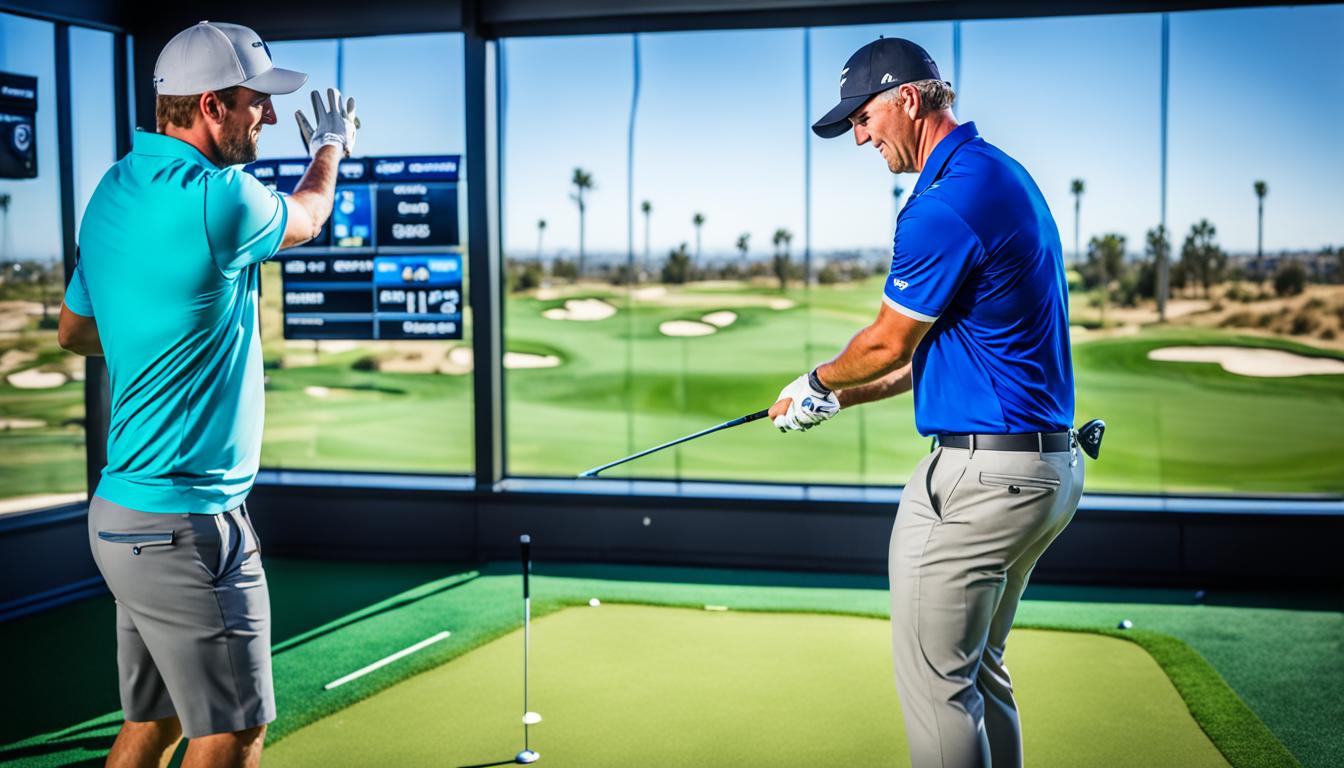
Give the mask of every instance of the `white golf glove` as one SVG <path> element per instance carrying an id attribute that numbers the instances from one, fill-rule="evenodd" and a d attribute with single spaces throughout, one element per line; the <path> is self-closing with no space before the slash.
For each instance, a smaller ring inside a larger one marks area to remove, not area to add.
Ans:
<path id="1" fill-rule="evenodd" d="M 329 145 L 341 146 L 346 157 L 353 156 L 355 137 L 359 122 L 356 116 L 354 99 L 350 98 L 343 103 L 339 91 L 331 87 L 327 91 L 328 104 L 324 104 L 320 92 L 312 90 L 311 97 L 315 112 L 316 126 L 311 125 L 301 109 L 295 113 L 302 141 L 310 156 L 314 156 L 321 147 Z"/>
<path id="2" fill-rule="evenodd" d="M 787 412 L 774 418 L 773 423 L 783 432 L 794 430 L 804 431 L 834 416 L 841 408 L 834 392 L 819 387 L 820 381 L 812 381 L 813 373 L 808 373 L 799 377 L 781 390 L 778 400 L 791 399 Z"/>

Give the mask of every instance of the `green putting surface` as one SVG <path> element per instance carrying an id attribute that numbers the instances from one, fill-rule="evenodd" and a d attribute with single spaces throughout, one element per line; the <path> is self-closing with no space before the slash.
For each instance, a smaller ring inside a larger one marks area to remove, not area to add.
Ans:
<path id="1" fill-rule="evenodd" d="M 1344 713 L 1344 658 L 1338 653 L 1344 620 L 1335 594 L 1291 608 L 1262 608 L 1259 601 L 1225 596 L 1221 604 L 1188 605 L 1189 594 L 1176 590 L 1117 590 L 1040 586 L 1028 590 L 1010 643 L 1009 660 L 1026 696 L 1064 668 L 1033 674 L 1017 657 L 1030 630 L 1071 630 L 1079 636 L 1109 635 L 1146 653 L 1170 680 L 1191 716 L 1230 764 L 1242 768 L 1265 766 L 1339 766 L 1344 752 L 1337 726 Z M 268 730 L 268 754 L 311 726 L 421 675 L 446 670 L 474 650 L 516 635 L 521 624 L 520 581 L 515 563 L 487 564 L 478 571 L 460 571 L 444 565 L 331 563 L 272 558 L 268 561 L 275 617 L 275 682 L 281 717 Z M 14 700 L 23 702 L 24 718 L 11 717 L 9 738 L 0 740 L 0 764 L 31 766 L 100 766 L 119 724 L 110 597 L 106 596 L 5 625 L 0 644 L 10 662 Z M 729 616 L 750 615 L 850 618 L 878 633 L 879 641 L 867 657 L 884 668 L 875 680 L 889 686 L 885 638 L 888 597 L 885 580 L 878 576 L 595 564 L 540 563 L 533 577 L 533 617 L 557 616 L 598 596 L 607 604 L 662 606 L 694 622 L 708 603 L 730 607 Z M 324 684 L 447 629 L 453 636 L 330 692 Z M 519 725 L 517 647 L 499 695 L 513 696 L 503 726 Z M 719 650 L 708 642 L 696 648 L 700 656 L 714 657 Z M 1133 630 L 1115 630 L 1120 618 L 1133 619 Z M 550 728 L 558 712 L 543 708 Z M 1292 638 L 1292 653 L 1285 653 L 1284 637 Z M 538 644 L 536 653 L 556 651 Z"/>
<path id="2" fill-rule="evenodd" d="M 741 612 L 608 604 L 598 608 L 569 608 L 534 622 L 532 642 L 531 708 L 545 717 L 532 731 L 532 745 L 550 766 L 854 765 L 909 765 L 889 657 L 889 627 L 886 621 L 851 616 Z M 1157 663 L 1136 643 L 1088 633 L 1018 630 L 1010 638 L 1008 660 L 1017 685 L 1027 759 L 1036 766 L 1125 765 L 1225 766 L 1227 762 L 1193 719 L 1177 691 Z M 435 669 L 393 686 L 294 733 L 267 750 L 268 766 L 395 765 L 479 766 L 510 760 L 522 746 L 521 632 L 513 632 Z"/>

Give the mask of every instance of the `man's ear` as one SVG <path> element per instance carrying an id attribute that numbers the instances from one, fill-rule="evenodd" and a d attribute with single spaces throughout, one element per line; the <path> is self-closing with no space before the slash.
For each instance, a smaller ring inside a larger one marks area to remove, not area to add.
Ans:
<path id="1" fill-rule="evenodd" d="M 208 91 L 201 94 L 199 104 L 199 109 L 208 119 L 217 124 L 223 123 L 225 109 L 224 105 L 215 92 Z"/>
<path id="2" fill-rule="evenodd" d="M 922 100 L 920 91 L 912 85 L 904 85 L 899 88 L 901 88 L 903 99 L 901 106 L 908 118 L 912 120 L 917 119 L 921 112 L 922 106 Z"/>

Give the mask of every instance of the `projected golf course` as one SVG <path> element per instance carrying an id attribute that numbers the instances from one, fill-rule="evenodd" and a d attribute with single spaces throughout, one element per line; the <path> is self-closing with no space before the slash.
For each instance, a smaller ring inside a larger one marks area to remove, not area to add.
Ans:
<path id="1" fill-rule="evenodd" d="M 775 288 L 734 283 L 638 288 L 631 299 L 624 290 L 592 283 L 508 296 L 505 332 L 509 352 L 547 361 L 547 367 L 507 366 L 508 471 L 516 475 L 566 476 L 769 405 L 783 385 L 806 368 L 833 355 L 875 313 L 880 277 L 861 283 L 797 288 L 782 296 Z M 1273 350 L 1296 358 L 1337 363 L 1344 356 L 1278 338 L 1170 325 L 1123 334 L 1082 333 L 1074 345 L 1079 423 L 1100 416 L 1110 424 L 1102 461 L 1087 466 L 1089 490 L 1199 492 L 1344 493 L 1344 436 L 1321 425 L 1344 422 L 1344 375 L 1251 376 L 1228 372 L 1216 362 L 1151 359 L 1154 349 L 1211 345 Z M 276 312 L 267 310 L 268 411 L 263 465 L 296 468 L 469 472 L 471 467 L 471 382 L 469 366 L 436 367 L 428 345 L 367 344 L 329 347 L 280 340 Z M 746 425 L 613 469 L 603 477 L 690 478 L 779 482 L 900 484 L 929 446 L 915 431 L 911 400 L 907 397 L 854 409 L 806 435 L 781 435 L 766 423 Z M 306 389 L 324 387 L 328 396 L 314 397 Z M 464 355 L 440 351 L 439 356 L 462 360 Z"/>
<path id="2" fill-rule="evenodd" d="M 641 286 L 632 291 L 595 282 L 510 294 L 505 303 L 507 464 L 510 474 L 564 477 L 767 406 L 783 385 L 810 366 L 831 356 L 875 314 L 881 277 L 860 282 L 789 289 L 737 282 Z M 1265 334 L 1255 335 L 1213 327 L 1132 325 L 1106 331 L 1074 329 L 1078 424 L 1100 416 L 1110 424 L 1101 462 L 1087 464 L 1089 491 L 1344 494 L 1344 435 L 1326 425 L 1344 423 L 1344 354 Z M 267 395 L 263 467 L 468 474 L 472 467 L 472 366 L 470 335 L 463 342 L 286 342 L 279 333 L 279 268 L 270 264 L 263 270 L 263 334 Z M 915 432 L 911 399 L 905 397 L 850 410 L 808 434 L 781 435 L 764 422 L 739 427 L 615 468 L 602 476 L 783 482 L 901 484 L 930 444 Z M 9 459 L 0 468 L 0 499 L 84 491 L 83 361 L 57 349 L 54 330 L 35 327 L 41 305 L 12 302 L 13 320 L 0 343 L 0 440 Z"/>

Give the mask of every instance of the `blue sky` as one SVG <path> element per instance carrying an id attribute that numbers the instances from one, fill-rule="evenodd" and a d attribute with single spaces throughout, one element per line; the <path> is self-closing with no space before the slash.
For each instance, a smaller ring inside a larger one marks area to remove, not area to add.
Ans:
<path id="1" fill-rule="evenodd" d="M 1145 230 L 1159 220 L 1159 140 L 1160 16 L 1128 15 L 963 22 L 959 71 L 952 64 L 954 25 L 943 23 L 639 35 L 640 94 L 629 144 L 636 39 L 630 35 L 519 39 L 504 41 L 504 245 L 510 256 L 535 254 L 538 219 L 547 219 L 546 251 L 575 250 L 578 223 L 568 181 L 575 165 L 591 171 L 596 181 L 587 212 L 588 250 L 623 253 L 627 244 L 627 200 L 633 200 L 635 252 L 643 253 L 643 223 L 637 204 L 652 201 L 651 246 L 656 259 L 682 241 L 694 245 L 693 213 L 704 213 L 704 253 L 729 254 L 739 233 L 750 233 L 754 255 L 766 254 L 774 228 L 789 228 L 798 253 L 809 235 L 813 250 L 887 248 L 892 233 L 893 187 L 912 188 L 914 176 L 892 176 L 870 148 L 855 149 L 850 134 L 828 142 L 812 137 L 806 126 L 836 99 L 838 72 L 851 51 L 880 34 L 909 37 L 927 48 L 960 93 L 955 113 L 1023 163 L 1045 193 L 1070 251 L 1074 232 L 1069 179 L 1085 178 L 1081 235 L 1119 231 L 1137 251 Z M 1265 219 L 1267 250 L 1343 244 L 1344 152 L 1338 141 L 1344 115 L 1344 5 L 1178 13 L 1172 15 L 1167 216 L 1177 241 L 1200 216 L 1214 221 L 1223 245 L 1238 252 L 1255 248 L 1255 179 L 1269 182 Z M 440 34 L 345 40 L 272 44 L 278 64 L 310 72 L 312 86 L 324 87 L 340 80 L 362 113 L 361 154 L 462 153 L 463 147 L 461 36 Z M 51 25 L 0 14 L 0 70 L 39 75 L 39 180 L 0 182 L 0 190 L 13 194 L 8 242 L 12 255 L 44 257 L 60 251 Z M 74 45 L 77 192 L 83 202 L 111 160 L 110 35 L 77 30 Z M 300 154 L 291 113 L 308 99 L 302 94 L 275 100 L 281 123 L 262 132 L 263 157 Z M 626 185 L 627 159 L 633 161 L 633 190 Z"/>

